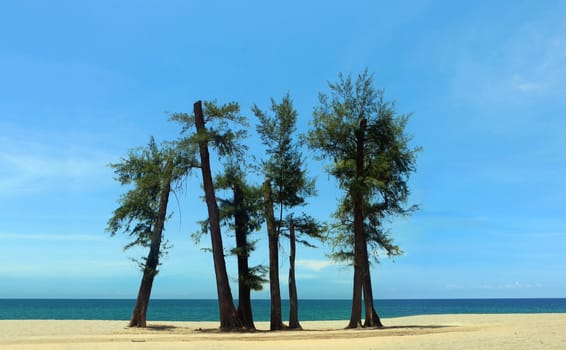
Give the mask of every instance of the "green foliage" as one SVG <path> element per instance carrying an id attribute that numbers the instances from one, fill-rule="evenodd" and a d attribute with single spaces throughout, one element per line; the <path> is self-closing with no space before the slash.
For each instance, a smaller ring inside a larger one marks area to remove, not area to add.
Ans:
<path id="1" fill-rule="evenodd" d="M 180 141 L 180 148 L 190 149 L 196 147 L 199 141 L 206 140 L 210 146 L 216 150 L 221 157 L 229 156 L 243 159 L 247 147 L 241 142 L 246 136 L 247 119 L 240 114 L 240 108 L 238 103 L 232 102 L 222 105 L 218 105 L 216 101 L 203 101 L 203 115 L 206 125 L 206 131 L 198 133 L 194 132 L 190 133 Z M 181 132 L 184 134 L 194 129 L 195 121 L 194 115 L 185 113 L 173 113 L 169 119 L 179 123 L 183 126 Z"/>
<path id="2" fill-rule="evenodd" d="M 266 154 L 270 157 L 262 162 L 265 177 L 270 180 L 274 188 L 273 197 L 273 202 L 279 206 L 279 217 L 276 221 L 277 233 L 288 237 L 287 231 L 293 215 L 289 214 L 285 220 L 282 214 L 297 206 L 304 205 L 306 197 L 316 195 L 314 179 L 308 178 L 306 169 L 300 149 L 302 142 L 294 139 L 293 135 L 296 131 L 297 112 L 294 108 L 289 94 L 286 94 L 280 103 L 271 98 L 271 115 L 261 110 L 258 106 L 254 105 L 252 109 L 258 120 L 257 130 L 266 149 Z M 294 223 L 299 225 L 296 230 L 299 234 L 305 234 L 316 239 L 322 239 L 321 230 L 325 227 L 310 217 L 304 215 Z M 298 240 L 299 243 L 312 246 L 307 240 Z"/>
<path id="3" fill-rule="evenodd" d="M 259 121 L 257 130 L 266 149 L 266 154 L 270 157 L 262 163 L 265 175 L 271 181 L 274 188 L 273 199 L 278 205 L 286 207 L 293 207 L 304 204 L 305 197 L 315 195 L 314 180 L 307 177 L 303 159 L 300 149 L 301 144 L 293 139 L 293 135 L 296 131 L 297 112 L 294 108 L 288 93 L 279 104 L 272 98 L 271 105 L 272 116 L 263 111 L 256 105 L 251 108 Z"/>
<path id="4" fill-rule="evenodd" d="M 231 253 L 235 255 L 249 257 L 256 247 L 256 241 L 249 241 L 248 236 L 260 229 L 264 220 L 261 200 L 262 196 L 260 187 L 249 185 L 246 180 L 245 175 L 241 168 L 241 163 L 237 163 L 233 159 L 224 166 L 224 173 L 215 178 L 215 185 L 218 190 L 229 190 L 228 193 L 232 193 L 233 197 L 229 198 L 219 199 L 220 205 L 219 204 L 221 222 L 237 235 L 237 230 L 246 237 L 246 241 L 245 245 L 231 249 Z M 266 276 L 267 268 L 261 264 L 257 266 L 249 267 L 248 271 L 240 276 L 241 282 L 252 290 L 259 290 L 263 289 L 263 284 L 267 282 Z M 241 203 L 237 203 L 235 196 L 236 190 L 241 192 Z M 236 227 L 237 221 L 241 227 Z"/>
<path id="5" fill-rule="evenodd" d="M 327 229 L 326 225 L 317 220 L 313 217 L 303 213 L 300 217 L 295 217 L 291 214 L 287 215 L 283 221 L 275 223 L 281 227 L 281 235 L 288 238 L 291 224 L 292 224 L 298 236 L 306 236 L 320 241 L 324 240 Z M 296 242 L 308 247 L 314 248 L 317 247 L 309 241 L 304 239 L 296 238 Z"/>
<path id="6" fill-rule="evenodd" d="M 221 223 L 226 226 L 229 230 L 234 231 L 234 214 L 239 210 L 247 213 L 247 224 L 245 228 L 246 232 L 252 233 L 259 230 L 264 220 L 261 204 L 262 196 L 260 187 L 251 185 L 247 183 L 244 173 L 233 158 L 224 165 L 224 173 L 217 175 L 214 180 L 215 188 L 220 194 L 217 198 L 219 205 L 219 210 Z M 222 198 L 221 194 L 228 190 L 232 190 L 236 183 L 243 192 L 244 201 L 241 207 L 235 207 L 233 198 Z M 200 226 L 199 230 L 190 235 L 196 244 L 199 244 L 202 236 L 208 233 L 209 227 L 208 219 L 197 221 Z"/>
<path id="7" fill-rule="evenodd" d="M 251 185 L 246 181 L 246 177 L 241 167 L 241 163 L 232 160 L 225 165 L 223 174 L 216 176 L 215 181 L 216 190 L 233 190 L 237 186 L 242 193 L 243 201 L 239 206 L 234 206 L 234 199 L 223 198 L 219 198 L 219 206 L 222 221 L 229 226 L 231 230 L 235 229 L 232 218 L 239 213 L 245 213 L 246 217 L 244 231 L 251 233 L 259 230 L 264 220 L 261 203 L 262 198 L 261 187 Z"/>
<path id="8" fill-rule="evenodd" d="M 245 280 L 243 281 L 250 290 L 258 291 L 262 290 L 264 285 L 270 281 L 266 277 L 268 272 L 268 268 L 263 265 L 256 265 L 249 268 L 249 274 Z"/>
<path id="9" fill-rule="evenodd" d="M 393 102 L 385 101 L 383 90 L 373 88 L 373 77 L 365 70 L 354 82 L 350 76 L 339 75 L 338 82 L 329 84 L 330 94 L 319 94 L 319 106 L 314 110 L 312 124 L 307 139 L 311 148 L 319 152 L 319 158 L 332 160 L 326 170 L 337 179 L 339 186 L 345 193 L 335 214 L 336 223 L 331 228 L 334 251 L 333 258 L 340 260 L 351 260 L 353 252 L 353 207 L 351 200 L 353 193 L 363 194 L 364 233 L 367 242 L 377 248 L 382 249 L 389 255 L 397 255 L 402 252 L 393 242 L 389 234 L 383 227 L 383 221 L 393 216 L 402 216 L 411 214 L 418 207 L 406 205 L 409 195 L 408 179 L 410 174 L 415 171 L 416 154 L 420 149 L 410 147 L 411 137 L 406 134 L 405 130 L 409 115 L 399 115 Z M 364 146 L 360 154 L 360 145 Z M 357 168 L 361 161 L 362 168 Z"/>
<path id="10" fill-rule="evenodd" d="M 153 229 L 159 210 L 159 201 L 165 179 L 165 167 L 168 162 L 172 162 L 173 166 L 171 183 L 179 185 L 188 172 L 197 164 L 191 149 L 179 149 L 175 143 L 164 143 L 159 147 L 152 136 L 147 146 L 134 149 L 130 151 L 127 158 L 122 158 L 120 162 L 110 165 L 116 175 L 116 179 L 123 185 L 131 186 L 130 190 L 120 197 L 118 208 L 114 210 L 113 215 L 108 222 L 107 230 L 112 236 L 121 231 L 128 233 L 134 239 L 123 248 L 128 249 L 134 246 L 148 247 L 150 245 Z"/>
<path id="11" fill-rule="evenodd" d="M 330 256 L 331 259 L 337 262 L 342 262 L 353 263 L 354 253 L 354 246 L 353 209 L 350 197 L 345 197 L 340 200 L 340 206 L 334 214 L 335 221 L 328 230 L 330 237 L 329 241 L 332 249 Z M 364 232 L 369 246 L 371 255 L 375 261 L 379 262 L 379 258 L 383 256 L 392 257 L 402 255 L 403 251 L 394 242 L 389 231 L 382 224 L 383 217 L 382 206 L 372 206 L 367 200 L 364 204 L 365 211 Z"/>

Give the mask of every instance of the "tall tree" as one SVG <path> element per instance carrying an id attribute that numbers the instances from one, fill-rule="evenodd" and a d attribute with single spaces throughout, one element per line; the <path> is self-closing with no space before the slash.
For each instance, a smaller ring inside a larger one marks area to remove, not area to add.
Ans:
<path id="1" fill-rule="evenodd" d="M 314 180 L 308 178 L 300 150 L 301 143 L 295 140 L 297 114 L 290 97 L 288 93 L 279 104 L 272 98 L 271 103 L 272 116 L 265 112 L 254 104 L 252 110 L 259 120 L 257 130 L 265 147 L 269 158 L 263 161 L 264 174 L 267 180 L 263 187 L 267 206 L 266 211 L 268 223 L 270 258 L 270 288 L 272 292 L 271 299 L 271 330 L 283 329 L 281 318 L 281 305 L 278 276 L 278 242 L 283 230 L 287 228 L 289 233 L 291 253 L 289 278 L 291 314 L 289 327 L 299 329 L 300 325 L 298 318 L 298 304 L 294 270 L 295 248 L 296 239 L 293 215 L 288 216 L 288 221 L 283 217 L 287 211 L 291 214 L 292 209 L 305 203 L 305 198 L 315 194 Z M 273 219 L 273 227 L 270 232 L 269 219 L 274 206 L 278 208 L 278 217 Z M 319 230 L 306 230 L 301 232 L 320 237 Z M 299 229 L 308 227 L 304 225 L 298 225 Z M 312 221 L 313 226 L 316 221 Z M 312 224 L 309 228 L 313 228 Z"/>
<path id="2" fill-rule="evenodd" d="M 165 145 L 160 149 L 152 137 L 147 147 L 131 150 L 127 158 L 118 163 L 111 165 L 117 176 L 117 180 L 123 185 L 133 185 L 133 188 L 120 198 L 120 205 L 114 212 L 108 223 L 107 230 L 113 235 L 120 231 L 128 232 L 135 240 L 127 245 L 125 249 L 135 246 L 149 247 L 148 255 L 140 264 L 143 274 L 136 302 L 129 325 L 131 327 L 146 327 L 146 316 L 154 279 L 158 271 L 159 260 L 163 252 L 163 237 L 164 225 L 167 218 L 168 199 L 173 185 L 179 183 L 195 164 L 192 150 L 184 151 L 179 150 L 171 144 Z"/>
<path id="3" fill-rule="evenodd" d="M 326 230 L 326 226 L 321 223 L 309 215 L 304 214 L 297 218 L 291 213 L 285 218 L 281 224 L 282 235 L 289 238 L 290 249 L 289 260 L 289 274 L 288 278 L 289 296 L 289 329 L 302 329 L 299 321 L 298 312 L 298 297 L 295 274 L 296 243 L 313 248 L 316 246 L 311 243 L 311 239 L 324 240 L 323 234 Z"/>
<path id="4" fill-rule="evenodd" d="M 320 152 L 321 158 L 332 159 L 329 171 L 337 180 L 340 187 L 345 193 L 336 213 L 335 236 L 335 246 L 342 249 L 335 250 L 335 257 L 345 259 L 354 264 L 354 276 L 351 317 L 348 328 L 361 327 L 362 293 L 366 312 L 364 327 L 380 327 L 381 323 L 373 305 L 368 245 L 386 250 L 389 255 L 399 254 L 400 250 L 392 241 L 388 233 L 383 227 L 383 221 L 394 215 L 408 215 L 417 208 L 406 204 L 409 195 L 408 176 L 415 171 L 416 153 L 420 150 L 409 145 L 411 138 L 404 132 L 409 115 L 398 115 L 395 110 L 395 103 L 384 101 L 383 90 L 373 88 L 373 78 L 366 70 L 353 82 L 350 76 L 344 77 L 341 73 L 337 83 L 329 84 L 331 95 L 321 94 L 319 98 L 320 104 L 314 111 L 312 127 L 308 135 L 309 145 Z"/>
<path id="5" fill-rule="evenodd" d="M 219 157 L 240 155 L 245 148 L 238 142 L 245 134 L 245 130 L 236 130 L 232 128 L 246 123 L 244 117 L 240 115 L 239 105 L 235 102 L 219 106 L 213 102 L 204 102 L 204 111 L 200 100 L 194 103 L 194 115 L 182 113 L 173 114 L 171 119 L 183 124 L 182 132 L 186 132 L 193 124 L 197 131 L 180 142 L 190 148 L 193 144 L 198 146 L 205 198 L 208 210 L 210 234 L 219 305 L 220 321 L 220 330 L 225 331 L 241 329 L 243 325 L 235 308 L 226 268 L 220 222 L 220 217 L 210 164 L 209 145 L 217 150 Z"/>
<path id="6" fill-rule="evenodd" d="M 270 300 L 270 330 L 280 330 L 285 328 L 282 321 L 281 306 L 280 284 L 279 281 L 279 256 L 278 252 L 279 242 L 279 238 L 277 231 L 273 207 L 273 194 L 270 180 L 265 180 L 262 187 L 262 190 L 264 198 L 264 210 L 266 221 L 268 239 L 269 261 Z"/>
<path id="7" fill-rule="evenodd" d="M 236 247 L 230 251 L 237 256 L 238 274 L 238 300 L 237 313 L 245 328 L 251 330 L 255 329 L 252 310 L 251 297 L 251 290 L 262 290 L 263 284 L 267 281 L 264 277 L 266 270 L 263 265 L 249 266 L 249 256 L 255 249 L 255 242 L 248 239 L 249 235 L 260 229 L 263 218 L 263 211 L 261 207 L 261 190 L 257 187 L 249 185 L 246 181 L 244 173 L 241 168 L 242 163 L 230 158 L 224 167 L 224 173 L 215 177 L 215 190 L 227 192 L 227 198 L 219 198 L 219 209 L 222 224 L 234 232 L 236 243 Z M 201 222 L 202 230 L 192 236 L 198 241 L 202 235 L 208 233 L 209 220 L 205 220 Z"/>

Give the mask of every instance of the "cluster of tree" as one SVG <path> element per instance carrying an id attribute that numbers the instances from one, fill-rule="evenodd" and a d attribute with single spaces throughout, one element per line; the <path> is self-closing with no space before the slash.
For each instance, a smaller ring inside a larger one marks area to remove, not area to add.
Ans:
<path id="1" fill-rule="evenodd" d="M 134 239 L 126 248 L 138 245 L 149 248 L 148 256 L 140 264 L 143 274 L 138 296 L 130 323 L 131 327 L 145 327 L 151 289 L 166 242 L 162 239 L 169 196 L 193 170 L 200 169 L 209 218 L 201 222 L 202 232 L 210 235 L 219 306 L 220 330 L 255 329 L 251 303 L 251 290 L 260 289 L 269 280 L 271 303 L 270 330 L 300 329 L 295 271 L 296 243 L 312 246 L 312 239 L 329 239 L 333 248 L 332 258 L 353 265 L 354 275 L 351 319 L 348 327 L 380 327 L 381 323 L 373 305 L 370 270 L 370 249 L 381 249 L 391 256 L 401 253 L 383 224 L 390 216 L 409 215 L 416 207 L 406 205 L 409 194 L 408 177 L 415 169 L 417 147 L 412 149 L 405 128 L 409 116 L 396 114 L 394 103 L 384 101 L 382 90 L 373 88 L 373 78 L 366 71 L 355 79 L 340 75 L 336 84 L 329 84 L 330 94 L 321 94 L 319 106 L 315 108 L 309 132 L 301 138 L 296 135 L 297 113 L 288 94 L 279 102 L 272 100 L 269 113 L 254 105 L 252 110 L 258 120 L 257 131 L 265 148 L 265 157 L 261 162 L 260 172 L 264 179 L 261 185 L 250 184 L 246 179 L 247 149 L 245 145 L 247 119 L 241 115 L 239 105 L 235 102 L 219 105 L 214 102 L 195 102 L 193 114 L 175 113 L 170 118 L 181 125 L 181 137 L 177 140 L 159 145 L 152 139 L 147 147 L 136 149 L 120 162 L 112 165 L 121 184 L 131 185 L 131 190 L 122 196 L 108 224 L 108 231 L 113 235 L 121 231 L 129 233 Z M 329 159 L 328 172 L 336 178 L 343 195 L 339 200 L 334 223 L 327 226 L 299 210 L 309 196 L 315 195 L 315 182 L 308 175 L 301 149 L 304 143 L 317 152 L 321 159 Z M 281 236 L 289 238 L 289 292 L 290 304 L 289 325 L 284 325 L 282 319 L 279 273 L 279 240 Z M 227 273 L 222 228 L 235 232 L 236 246 L 231 252 L 237 256 L 238 274 L 238 307 L 234 302 Z M 266 226 L 269 252 L 268 280 L 265 266 L 249 266 L 249 257 L 256 247 L 248 236 Z M 213 178 L 210 159 L 210 150 L 223 162 L 223 173 Z M 362 298 L 366 309 L 365 322 L 361 322 Z M 218 198 L 219 190 L 229 198 Z"/>

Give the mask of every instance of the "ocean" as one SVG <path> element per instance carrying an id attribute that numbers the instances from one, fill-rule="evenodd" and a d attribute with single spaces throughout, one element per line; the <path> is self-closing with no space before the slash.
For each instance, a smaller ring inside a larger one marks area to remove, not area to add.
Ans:
<path id="1" fill-rule="evenodd" d="M 536 313 L 566 313 L 566 298 L 558 299 L 429 299 L 407 300 L 375 300 L 375 307 L 380 317 L 387 318 L 416 315 L 439 314 L 465 314 Z M 105 320 L 129 320 L 135 300 L 121 299 L 0 299 L 0 319 L 42 319 Z M 180 300 L 159 299 L 151 301 L 148 311 L 148 320 L 157 321 L 218 321 L 218 306 L 216 300 Z M 301 321 L 316 320 L 349 320 L 351 300 L 299 300 L 299 316 Z M 259 321 L 269 321 L 270 300 L 253 300 L 254 320 Z M 288 300 L 282 300 L 283 319 L 288 318 Z"/>

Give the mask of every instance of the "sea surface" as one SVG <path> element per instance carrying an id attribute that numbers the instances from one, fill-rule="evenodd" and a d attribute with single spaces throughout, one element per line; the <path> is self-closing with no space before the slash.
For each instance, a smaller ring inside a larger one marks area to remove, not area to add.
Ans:
<path id="1" fill-rule="evenodd" d="M 488 314 L 511 313 L 566 313 L 566 298 L 558 299 L 430 299 L 408 300 L 375 300 L 375 308 L 380 316 L 385 318 L 416 315 L 439 314 L 464 314 L 477 313 Z M 0 319 L 56 319 L 99 320 L 128 320 L 136 300 L 118 299 L 0 299 Z M 148 319 L 156 321 L 218 321 L 218 305 L 216 300 L 182 300 L 159 299 L 151 301 L 148 311 Z M 299 320 L 349 320 L 351 300 L 299 300 Z M 253 300 L 254 317 L 256 321 L 269 321 L 270 300 Z M 282 306 L 284 319 L 288 318 L 288 301 L 283 299 Z"/>

